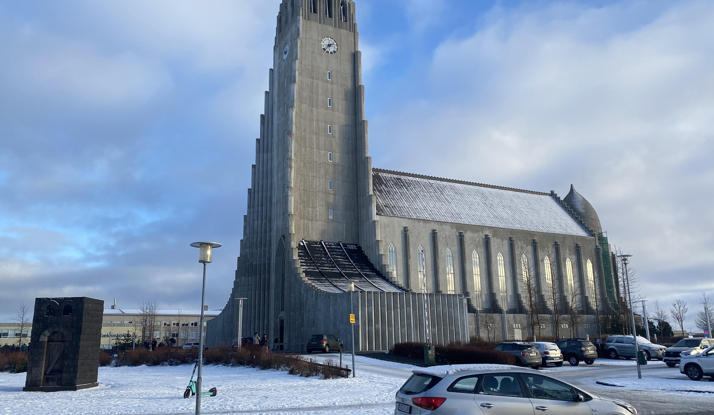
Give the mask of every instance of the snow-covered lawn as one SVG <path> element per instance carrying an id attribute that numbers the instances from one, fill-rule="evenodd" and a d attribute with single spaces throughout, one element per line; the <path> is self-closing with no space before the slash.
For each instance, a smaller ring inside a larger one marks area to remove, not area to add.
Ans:
<path id="1" fill-rule="evenodd" d="M 682 375 L 683 379 L 667 378 L 645 378 L 640 380 L 636 377 L 627 378 L 605 379 L 598 380 L 598 384 L 602 385 L 604 384 L 629 389 L 666 392 L 689 393 L 703 393 L 714 394 L 714 382 L 702 381 L 697 382 L 690 380 Z"/>
<path id="2" fill-rule="evenodd" d="M 404 379 L 359 373 L 357 378 L 326 380 L 293 376 L 284 372 L 216 366 L 205 366 L 203 376 L 204 388 L 217 387 L 218 397 L 203 397 L 203 413 L 269 412 L 311 413 L 326 411 L 347 414 L 383 414 L 392 413 L 395 393 L 403 383 Z M 0 414 L 161 414 L 193 413 L 195 398 L 183 400 L 183 394 L 191 374 L 192 366 L 164 367 L 141 367 L 99 368 L 99 387 L 78 392 L 38 393 L 23 393 L 25 374 L 0 373 Z"/>

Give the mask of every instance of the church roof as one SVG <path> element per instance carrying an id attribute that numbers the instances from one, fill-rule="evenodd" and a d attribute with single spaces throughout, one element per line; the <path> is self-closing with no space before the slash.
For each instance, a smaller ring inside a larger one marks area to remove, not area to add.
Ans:
<path id="1" fill-rule="evenodd" d="M 404 218 L 490 227 L 589 237 L 590 233 L 549 193 L 544 193 L 403 173 L 373 168 L 373 186 L 377 204 L 377 215 Z"/>
<path id="2" fill-rule="evenodd" d="M 569 194 L 562 200 L 568 205 L 577 213 L 585 224 L 588 227 L 597 233 L 601 233 L 602 231 L 601 223 L 597 214 L 593 206 L 580 194 L 576 190 L 572 184 Z"/>

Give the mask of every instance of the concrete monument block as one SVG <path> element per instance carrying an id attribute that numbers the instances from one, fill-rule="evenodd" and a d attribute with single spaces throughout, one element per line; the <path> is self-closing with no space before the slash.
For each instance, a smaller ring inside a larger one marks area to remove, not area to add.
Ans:
<path id="1" fill-rule="evenodd" d="M 42 391 L 46 392 L 63 391 L 74 391 L 97 386 L 101 334 L 104 304 L 102 300 L 80 297 L 82 298 L 36 298 L 32 331 L 25 391 Z"/>

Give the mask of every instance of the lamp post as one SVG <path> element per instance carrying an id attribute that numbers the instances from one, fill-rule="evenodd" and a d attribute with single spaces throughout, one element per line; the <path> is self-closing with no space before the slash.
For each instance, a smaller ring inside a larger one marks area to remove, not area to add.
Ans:
<path id="1" fill-rule="evenodd" d="M 200 415 L 201 411 L 202 376 L 202 364 L 204 345 L 204 308 L 205 298 L 206 272 L 207 264 L 212 262 L 212 249 L 221 247 L 221 244 L 209 242 L 196 242 L 191 244 L 192 247 L 199 248 L 199 263 L 203 263 L 203 278 L 202 293 L 201 310 L 199 326 L 199 342 L 198 365 L 197 389 L 196 398 L 196 407 L 195 414 Z"/>
<path id="2" fill-rule="evenodd" d="M 637 363 L 638 379 L 642 379 L 641 369 L 639 357 L 639 350 L 637 338 L 633 307 L 634 307 L 632 300 L 629 278 L 628 269 L 629 258 L 633 255 L 620 255 L 624 267 L 629 301 L 631 317 L 632 331 L 636 354 L 635 354 Z"/>
<path id="3" fill-rule="evenodd" d="M 351 322 L 351 334 L 352 350 L 351 348 L 352 354 L 352 373 L 354 379 L 356 377 L 355 358 L 355 346 L 354 325 L 356 324 Z M 354 314 L 353 307 L 353 293 L 355 290 L 355 285 L 351 282 L 348 289 L 350 297 L 350 310 L 351 318 Z"/>
<path id="4" fill-rule="evenodd" d="M 646 300 L 642 300 L 643 312 L 643 317 L 646 330 L 646 337 L 648 341 L 651 341 L 649 326 L 649 321 L 647 313 L 646 304 Z"/>
<path id="5" fill-rule="evenodd" d="M 240 350 L 242 346 L 242 331 L 243 309 L 243 303 L 246 298 L 235 298 L 238 302 L 238 306 L 239 306 L 238 310 L 237 327 L 236 334 L 237 332 L 237 349 Z"/>

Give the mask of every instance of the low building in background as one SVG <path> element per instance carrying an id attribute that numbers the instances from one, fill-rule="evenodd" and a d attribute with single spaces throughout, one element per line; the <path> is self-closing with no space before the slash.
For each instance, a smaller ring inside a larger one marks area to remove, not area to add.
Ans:
<path id="1" fill-rule="evenodd" d="M 136 336 L 137 348 L 146 341 L 152 343 L 156 340 L 156 345 L 162 344 L 166 346 L 182 346 L 188 343 L 198 343 L 199 324 L 200 318 L 200 310 L 157 310 L 152 313 L 147 314 L 138 309 L 109 308 L 104 311 L 101 346 L 102 350 L 110 350 L 128 337 L 132 339 Z M 219 315 L 221 311 L 210 311 L 206 309 L 204 313 L 204 324 Z"/>
<path id="2" fill-rule="evenodd" d="M 30 339 L 30 335 L 32 328 L 31 322 L 25 325 L 24 329 L 21 328 L 19 323 L 11 322 L 13 323 L 0 323 L 0 347 L 9 346 L 7 347 L 14 346 L 29 345 Z"/>

